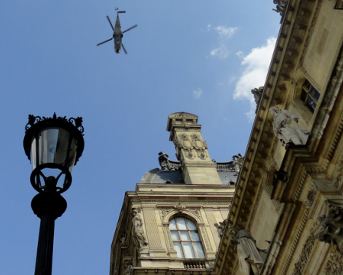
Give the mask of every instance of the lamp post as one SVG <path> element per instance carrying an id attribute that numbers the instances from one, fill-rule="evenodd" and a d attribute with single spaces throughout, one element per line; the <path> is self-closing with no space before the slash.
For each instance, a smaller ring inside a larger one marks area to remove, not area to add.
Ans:
<path id="1" fill-rule="evenodd" d="M 32 186 L 39 193 L 32 199 L 31 206 L 33 211 L 40 219 L 40 226 L 36 260 L 35 275 L 51 275 L 52 269 L 52 258 L 55 220 L 63 214 L 67 207 L 67 201 L 60 195 L 69 188 L 72 182 L 71 170 L 78 160 L 83 152 L 84 146 L 82 119 L 81 117 L 75 118 L 57 117 L 55 113 L 52 117 L 42 117 L 29 115 L 25 130 L 26 130 L 23 143 L 25 152 L 32 164 L 32 171 L 30 179 Z"/>

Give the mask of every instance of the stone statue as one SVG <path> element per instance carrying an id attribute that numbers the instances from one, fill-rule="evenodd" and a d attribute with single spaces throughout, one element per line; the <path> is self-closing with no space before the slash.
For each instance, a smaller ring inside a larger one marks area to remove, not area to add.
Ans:
<path id="1" fill-rule="evenodd" d="M 242 168 L 244 160 L 243 156 L 239 153 L 238 154 L 233 156 L 232 159 L 233 157 L 233 163 L 236 176 L 237 175 L 238 175 Z"/>
<path id="2" fill-rule="evenodd" d="M 237 232 L 236 236 L 237 248 L 237 252 L 239 261 L 240 269 L 242 272 L 242 274 L 250 275 L 251 274 L 258 274 L 260 269 L 264 262 L 264 260 L 259 252 L 262 251 L 256 247 L 256 242 L 250 234 L 246 230 L 242 229 Z"/>
<path id="3" fill-rule="evenodd" d="M 283 16 L 286 10 L 288 4 L 288 0 L 273 0 L 273 3 L 276 4 L 276 9 L 272 9 L 281 15 L 282 16 Z"/>
<path id="4" fill-rule="evenodd" d="M 260 103 L 262 96 L 264 87 L 262 85 L 261 87 L 252 89 L 251 92 L 253 94 L 256 105 L 256 109 L 255 113 L 256 112 Z"/>
<path id="5" fill-rule="evenodd" d="M 308 131 L 301 129 L 298 123 L 299 121 L 299 117 L 292 113 L 287 110 L 283 110 L 278 106 L 274 106 L 270 108 L 270 110 L 273 116 L 273 128 L 275 136 L 285 145 L 293 144 L 296 145 L 305 145 L 307 141 L 309 133 Z"/>
<path id="6" fill-rule="evenodd" d="M 181 167 L 181 163 L 179 162 L 174 161 L 170 161 L 169 158 L 168 154 L 161 152 L 159 152 L 159 156 L 158 158 L 161 169 L 161 170 L 166 171 L 175 171 L 180 169 Z"/>
<path id="7" fill-rule="evenodd" d="M 219 235 L 221 237 L 223 236 L 226 224 L 228 223 L 228 220 L 226 219 L 221 222 L 215 224 L 216 227 Z"/>
<path id="8" fill-rule="evenodd" d="M 142 213 L 139 213 L 137 209 L 133 208 L 132 211 L 132 233 L 138 247 L 141 248 L 142 248 L 148 245 L 148 243 L 145 236 L 143 226 L 143 220 L 141 214 Z"/>

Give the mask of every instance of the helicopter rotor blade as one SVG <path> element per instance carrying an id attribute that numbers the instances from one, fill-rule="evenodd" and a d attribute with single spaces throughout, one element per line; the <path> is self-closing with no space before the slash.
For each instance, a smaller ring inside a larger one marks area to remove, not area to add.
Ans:
<path id="1" fill-rule="evenodd" d="M 110 19 L 109 16 L 106 16 L 109 23 L 113 31 L 114 31 L 114 28 Z"/>
<path id="2" fill-rule="evenodd" d="M 113 38 L 113 37 L 97 44 L 97 46 L 99 46 L 112 40 Z"/>
<path id="3" fill-rule="evenodd" d="M 123 43 L 121 45 L 123 50 L 126 55 L 127 53 L 127 51 L 124 46 Z"/>
<path id="4" fill-rule="evenodd" d="M 133 29 L 139 26 L 136 24 L 131 27 L 123 31 L 122 33 L 124 33 Z"/>

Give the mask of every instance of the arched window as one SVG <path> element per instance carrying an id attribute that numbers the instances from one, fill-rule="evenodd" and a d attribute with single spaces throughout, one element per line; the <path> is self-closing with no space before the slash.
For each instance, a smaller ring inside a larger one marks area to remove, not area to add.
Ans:
<path id="1" fill-rule="evenodd" d="M 177 217 L 171 220 L 170 219 L 169 227 L 174 247 L 177 253 L 177 257 L 182 258 L 204 258 L 204 253 L 203 249 L 196 225 L 191 221 L 183 217 Z"/>

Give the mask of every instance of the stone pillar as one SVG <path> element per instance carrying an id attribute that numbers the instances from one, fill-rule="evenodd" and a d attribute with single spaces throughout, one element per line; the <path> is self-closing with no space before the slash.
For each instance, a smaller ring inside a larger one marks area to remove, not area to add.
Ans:
<path id="1" fill-rule="evenodd" d="M 189 113 L 180 112 L 169 115 L 167 129 L 170 133 L 170 139 L 175 145 L 178 160 L 181 162 L 184 179 L 186 184 L 222 184 L 216 169 L 216 164 L 212 161 L 208 151 L 207 145 L 201 134 L 201 125 L 197 124 L 198 116 Z"/>

